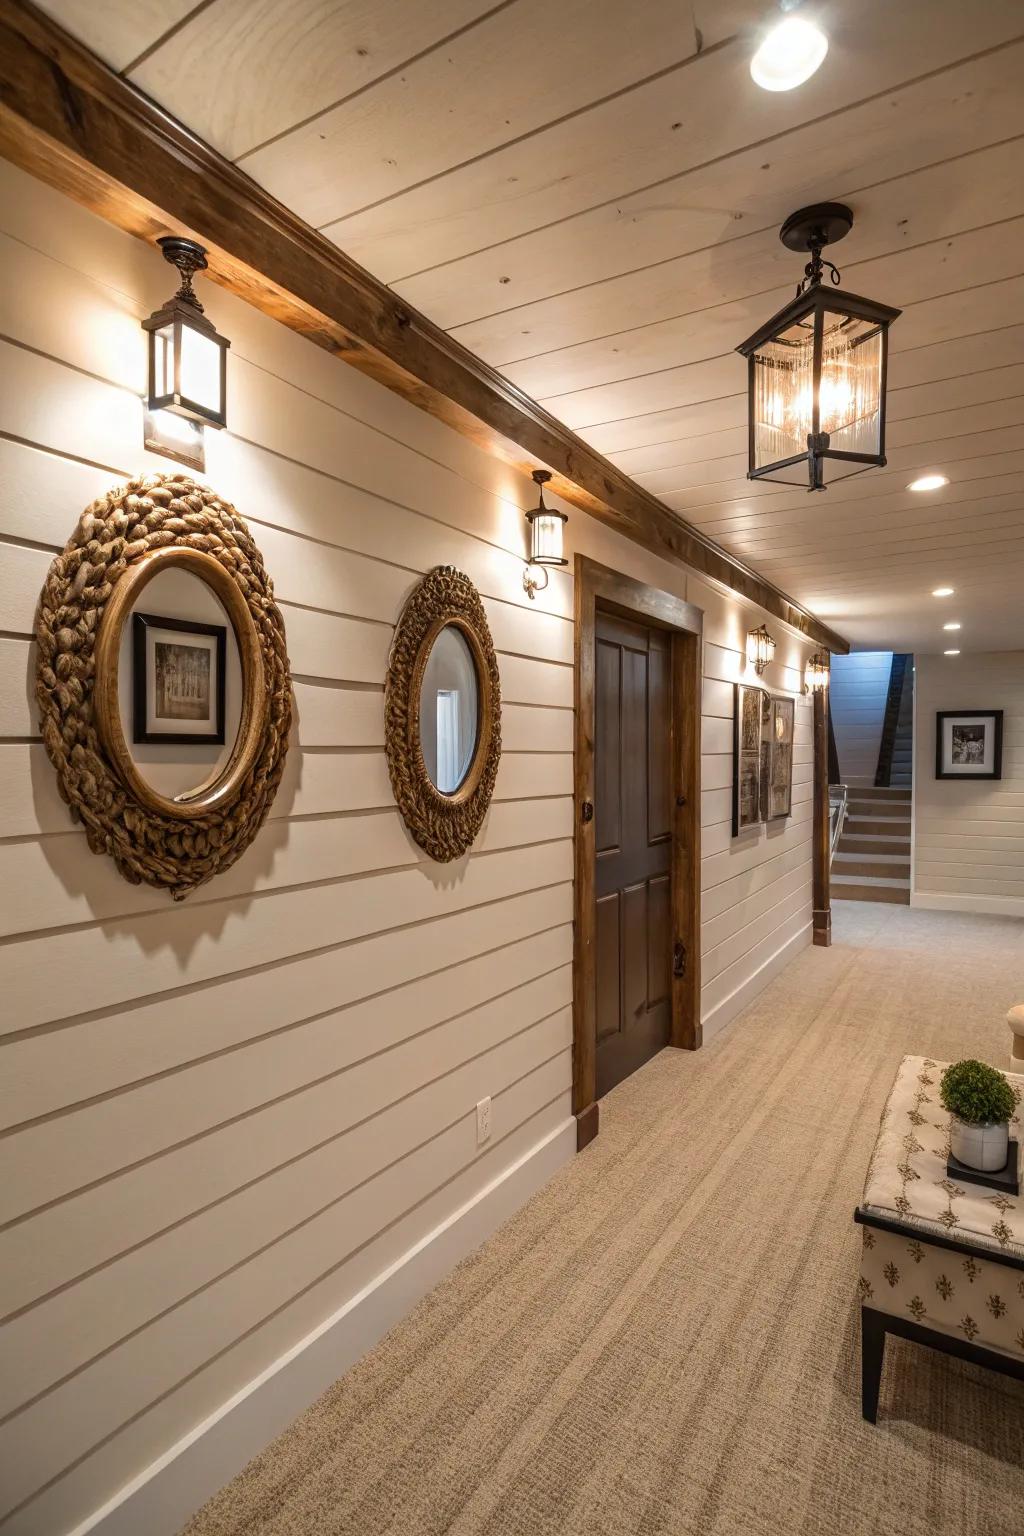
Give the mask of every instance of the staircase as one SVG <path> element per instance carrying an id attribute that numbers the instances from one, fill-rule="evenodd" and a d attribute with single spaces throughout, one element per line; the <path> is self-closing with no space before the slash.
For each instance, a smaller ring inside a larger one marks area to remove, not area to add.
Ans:
<path id="1" fill-rule="evenodd" d="M 910 863 L 911 805 L 909 758 L 906 782 L 886 788 L 851 788 L 846 821 L 838 842 L 831 869 L 831 894 L 833 899 L 885 902 L 910 905 Z"/>

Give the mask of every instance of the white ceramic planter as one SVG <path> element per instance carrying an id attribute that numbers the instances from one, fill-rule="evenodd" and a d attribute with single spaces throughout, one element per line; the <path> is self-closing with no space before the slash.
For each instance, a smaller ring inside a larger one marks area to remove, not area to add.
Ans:
<path id="1" fill-rule="evenodd" d="M 950 1125 L 952 1154 L 964 1165 L 985 1172 L 996 1172 L 1005 1167 L 1008 1156 L 1008 1122 L 997 1122 L 982 1124 L 968 1124 L 951 1115 Z"/>

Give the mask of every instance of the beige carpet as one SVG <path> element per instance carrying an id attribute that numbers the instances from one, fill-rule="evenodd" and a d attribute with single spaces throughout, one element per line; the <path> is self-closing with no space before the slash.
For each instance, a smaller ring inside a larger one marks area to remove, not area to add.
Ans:
<path id="1" fill-rule="evenodd" d="M 1024 923 L 843 903 L 832 949 L 805 951 L 738 1020 L 698 1054 L 664 1052 L 604 1101 L 599 1139 L 187 1525 L 188 1536 L 563 1536 L 658 1536 L 662 1533 L 1019 1536 L 1024 1529 L 1024 1385 L 895 1340 L 889 1344 L 877 1429 L 860 1419 L 855 1290 L 860 1238 L 851 1221 L 884 1099 L 901 1054 L 1006 1056 L 1005 1009 L 1024 996 Z"/>

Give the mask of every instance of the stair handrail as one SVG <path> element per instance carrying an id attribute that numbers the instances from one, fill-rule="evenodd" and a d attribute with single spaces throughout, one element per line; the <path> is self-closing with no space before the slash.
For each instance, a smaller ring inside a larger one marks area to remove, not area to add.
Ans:
<path id="1" fill-rule="evenodd" d="M 830 866 L 834 858 L 837 845 L 843 829 L 848 811 L 849 790 L 847 784 L 829 785 L 830 819 L 832 823 L 830 845 Z"/>

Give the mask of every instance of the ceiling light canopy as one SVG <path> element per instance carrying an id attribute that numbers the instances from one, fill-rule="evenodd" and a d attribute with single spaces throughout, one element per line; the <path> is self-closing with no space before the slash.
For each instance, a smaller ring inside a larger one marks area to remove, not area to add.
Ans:
<path id="1" fill-rule="evenodd" d="M 888 328 L 902 311 L 839 289 L 839 272 L 831 262 L 821 260 L 822 248 L 845 237 L 854 225 L 851 209 L 839 203 L 823 203 L 796 211 L 783 225 L 779 236 L 788 249 L 810 254 L 794 299 L 736 349 L 748 360 L 748 477 L 824 491 L 826 476 L 830 482 L 885 464 L 885 392 Z M 823 283 L 824 268 L 830 268 L 831 286 Z"/>
<path id="2" fill-rule="evenodd" d="M 939 598 L 953 595 L 954 589 L 949 586 L 942 586 L 932 590 L 932 595 Z"/>
<path id="3" fill-rule="evenodd" d="M 756 84 L 769 91 L 784 92 L 799 86 L 812 76 L 821 65 L 828 51 L 828 42 L 824 33 L 810 21 L 791 15 L 780 22 L 768 32 L 751 60 L 750 73 Z"/>
<path id="4" fill-rule="evenodd" d="M 938 489 L 948 484 L 948 477 L 938 473 L 931 473 L 920 477 L 909 483 L 907 489 L 914 492 L 925 492 Z"/>

